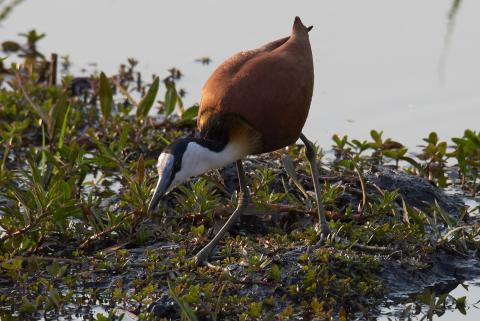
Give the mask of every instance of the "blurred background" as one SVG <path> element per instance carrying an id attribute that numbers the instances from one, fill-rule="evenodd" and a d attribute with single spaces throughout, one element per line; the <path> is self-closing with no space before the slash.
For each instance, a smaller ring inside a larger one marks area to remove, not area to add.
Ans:
<path id="1" fill-rule="evenodd" d="M 76 76 L 86 74 L 83 67 L 112 74 L 129 56 L 139 60 L 140 70 L 166 77 L 169 68 L 176 67 L 186 75 L 178 85 L 188 91 L 185 101 L 188 105 L 199 101 L 201 87 L 215 67 L 230 55 L 241 50 L 253 48 L 289 34 L 294 16 L 299 15 L 306 25 L 315 25 L 310 34 L 315 66 L 315 92 L 305 132 L 311 138 L 328 149 L 331 136 L 336 133 L 359 139 L 368 138 L 370 129 L 384 130 L 384 137 L 391 137 L 414 149 L 430 131 L 437 131 L 442 140 L 462 135 L 465 128 L 477 129 L 480 118 L 480 21 L 478 17 L 480 2 L 473 0 L 373 0 L 313 1 L 251 0 L 237 1 L 215 0 L 189 1 L 41 0 L 16 0 L 12 1 L 0 0 L 4 7 L 10 4 L 12 9 L 1 22 L 0 29 L 1 40 L 18 40 L 18 34 L 33 29 L 48 36 L 39 43 L 41 52 L 70 56 Z M 196 62 L 201 57 L 209 57 L 212 61 L 207 65 Z"/>

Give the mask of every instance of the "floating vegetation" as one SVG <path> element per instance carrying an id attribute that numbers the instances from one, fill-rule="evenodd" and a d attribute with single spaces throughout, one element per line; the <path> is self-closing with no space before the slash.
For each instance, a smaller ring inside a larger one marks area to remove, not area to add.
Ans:
<path id="1" fill-rule="evenodd" d="M 47 57 L 37 50 L 37 43 L 45 35 L 31 31 L 24 35 L 25 43 L 7 41 L 2 44 L 4 56 L 0 61 L 0 315 L 5 320 L 51 319 L 74 315 L 93 320 L 274 320 L 316 320 L 374 318 L 386 304 L 410 303 L 398 318 L 431 318 L 451 308 L 465 314 L 472 303 L 465 297 L 455 298 L 437 286 L 444 284 L 458 284 L 479 275 L 478 257 L 479 241 L 478 206 L 465 207 L 464 200 L 478 201 L 480 186 L 480 133 L 470 129 L 449 144 L 432 131 L 416 154 L 379 131 L 371 130 L 371 139 L 363 141 L 333 135 L 333 154 L 318 159 L 323 189 L 323 197 L 332 234 L 320 243 L 314 228 L 316 215 L 309 170 L 302 146 L 291 146 L 277 153 L 247 158 L 245 164 L 253 199 L 246 214 L 217 247 L 209 265 L 197 267 L 192 258 L 208 241 L 235 208 L 238 185 L 235 169 L 231 167 L 211 172 L 175 189 L 152 216 L 146 212 L 150 193 L 156 181 L 154 167 L 158 154 L 165 146 L 178 137 L 194 134 L 198 106 L 183 106 L 184 90 L 177 88 L 183 73 L 173 68 L 163 79 L 157 76 L 147 79 L 137 70 L 138 62 L 129 58 L 116 75 L 96 74 L 80 78 L 70 75 L 68 58 Z"/>

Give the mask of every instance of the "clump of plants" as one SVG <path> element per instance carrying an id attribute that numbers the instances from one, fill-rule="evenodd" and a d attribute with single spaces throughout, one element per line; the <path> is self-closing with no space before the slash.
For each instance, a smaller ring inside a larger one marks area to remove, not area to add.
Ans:
<path id="1" fill-rule="evenodd" d="M 397 189 L 387 190 L 376 186 L 367 177 L 378 168 L 387 167 L 424 178 L 439 187 L 457 187 L 473 197 L 479 192 L 480 134 L 469 129 L 450 146 L 431 132 L 418 154 L 410 154 L 405 146 L 372 129 L 370 141 L 349 140 L 347 136 L 333 135 L 334 161 L 326 163 L 319 148 L 318 159 L 323 189 L 322 194 L 332 234 L 320 241 L 313 227 L 316 217 L 312 182 L 303 149 L 293 145 L 274 155 L 252 157 L 245 163 L 254 202 L 218 248 L 208 266 L 197 267 L 191 257 L 210 240 L 221 222 L 232 213 L 237 196 L 237 181 L 229 168 L 211 172 L 173 191 L 154 214 L 147 212 L 150 193 L 156 180 L 154 165 L 161 150 L 175 138 L 193 134 L 198 106 L 183 106 L 184 91 L 179 86 L 183 73 L 172 68 L 167 75 L 147 77 L 139 71 L 139 62 L 131 58 L 112 76 L 94 70 L 89 77 L 77 77 L 71 73 L 68 57 L 39 53 L 37 44 L 45 35 L 32 30 L 16 40 L 3 41 L 0 63 L 0 316 L 54 318 L 73 314 L 88 315 L 97 320 L 116 320 L 127 314 L 139 320 L 152 320 L 160 318 L 191 320 L 335 319 L 345 320 L 360 316 L 371 317 L 390 290 L 380 276 L 388 261 L 395 260 L 413 270 L 425 270 L 431 255 L 443 251 L 461 258 L 477 257 L 480 228 L 472 215 L 477 209 L 465 209 L 457 217 L 433 203 L 429 210 L 421 210 L 408 204 Z M 438 302 L 425 294 L 418 302 Z M 456 305 L 462 307 L 462 299 L 456 299 Z"/>

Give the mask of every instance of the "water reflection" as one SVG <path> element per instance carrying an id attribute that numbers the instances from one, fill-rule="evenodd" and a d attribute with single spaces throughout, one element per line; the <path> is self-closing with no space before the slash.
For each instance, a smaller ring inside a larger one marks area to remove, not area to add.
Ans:
<path id="1" fill-rule="evenodd" d="M 478 39 L 480 1 L 439 0 L 388 2 L 377 0 L 326 2 L 310 1 L 301 4 L 283 1 L 266 0 L 259 3 L 250 0 L 242 2 L 211 0 L 188 2 L 184 1 L 174 2 L 143 1 L 141 6 L 134 2 L 106 1 L 45 0 L 41 1 L 25 1 L 3 22 L 2 39 L 14 39 L 18 33 L 34 28 L 48 34 L 40 49 L 70 55 L 78 71 L 92 61 L 97 63 L 98 68 L 112 74 L 127 57 L 138 58 L 144 71 L 165 75 L 170 67 L 176 66 L 186 74 L 182 84 L 188 94 L 185 100 L 187 105 L 197 102 L 202 84 L 215 67 L 228 56 L 240 50 L 251 48 L 289 33 L 293 16 L 300 15 L 305 22 L 316 26 L 311 36 L 316 68 L 316 85 L 310 116 L 306 126 L 306 134 L 328 147 L 332 133 L 347 134 L 358 139 L 367 138 L 370 129 L 375 128 L 413 148 L 432 130 L 437 131 L 442 139 L 460 135 L 465 128 L 476 128 L 480 112 L 480 73 L 478 61 L 480 50 Z M 213 62 L 205 66 L 194 61 L 201 57 L 208 57 Z M 56 15 L 54 20 L 49 16 L 53 9 Z M 443 84 L 439 87 L 439 72 Z"/>
<path id="2" fill-rule="evenodd" d="M 455 25 L 456 17 L 461 6 L 462 0 L 452 0 L 451 8 L 448 13 L 448 20 L 446 32 L 444 42 L 444 46 L 440 57 L 439 64 L 439 82 L 440 86 L 443 86 L 445 79 L 445 73 L 447 58 L 448 50 L 451 44 L 451 42 Z"/>

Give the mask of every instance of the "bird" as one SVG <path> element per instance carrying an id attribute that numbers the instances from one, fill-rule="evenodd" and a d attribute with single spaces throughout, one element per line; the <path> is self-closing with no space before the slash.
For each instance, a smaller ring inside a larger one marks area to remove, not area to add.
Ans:
<path id="1" fill-rule="evenodd" d="M 317 203 L 317 209 L 319 221 L 316 227 L 318 234 L 322 237 L 330 232 L 321 198 L 321 189 L 314 145 L 302 132 L 310 107 L 314 84 L 313 58 L 309 38 L 309 32 L 314 26 L 306 27 L 298 16 L 294 19 L 291 35 L 274 41 L 255 49 L 240 52 L 230 57 L 217 67 L 207 80 L 202 90 L 197 119 L 198 136 L 177 139 L 166 147 L 160 154 L 156 165 L 159 176 L 148 207 L 148 212 L 154 211 L 163 196 L 192 177 L 200 175 L 212 169 L 221 168 L 236 162 L 239 181 L 239 190 L 237 207 L 225 224 L 209 243 L 194 256 L 198 264 L 207 262 L 213 250 L 225 234 L 245 210 L 250 200 L 250 196 L 242 163 L 242 159 L 247 156 L 272 152 L 290 145 L 301 139 L 305 145 L 306 153 L 311 169 Z"/>

